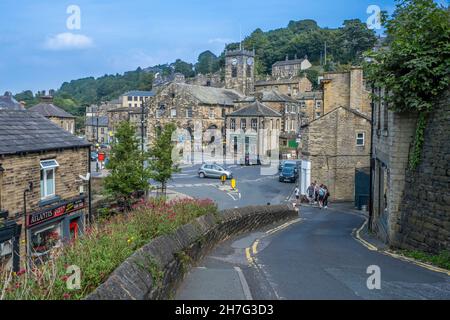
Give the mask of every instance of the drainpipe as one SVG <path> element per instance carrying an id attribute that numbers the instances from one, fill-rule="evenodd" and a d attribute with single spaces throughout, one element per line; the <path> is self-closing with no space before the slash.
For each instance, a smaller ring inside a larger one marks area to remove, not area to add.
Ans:
<path id="1" fill-rule="evenodd" d="M 2 194 L 3 178 L 3 174 L 5 170 L 2 166 L 2 164 L 0 164 L 0 212 L 2 208 Z"/>
<path id="2" fill-rule="evenodd" d="M 28 230 L 27 226 L 28 222 L 27 215 L 27 205 L 26 207 L 27 199 L 27 193 L 32 191 L 33 189 L 33 182 L 29 182 L 28 184 L 28 188 L 24 190 L 23 195 L 23 202 L 24 208 L 23 210 L 25 223 L 24 221 L 25 231 L 25 247 L 26 257 L 26 261 L 25 265 L 27 270 L 29 269 L 29 255 L 28 236 Z"/>
<path id="3" fill-rule="evenodd" d="M 370 186 L 369 199 L 369 209 L 368 230 L 372 232 L 373 212 L 373 198 L 374 188 L 373 183 L 374 179 L 373 175 L 374 167 L 375 162 L 373 158 L 373 148 L 374 126 L 374 104 L 375 106 L 374 97 L 375 89 L 374 84 L 372 84 L 371 89 L 372 89 L 371 114 L 371 132 L 370 155 L 370 177 L 369 181 Z"/>
<path id="4" fill-rule="evenodd" d="M 87 154 L 88 162 L 89 178 L 88 183 L 88 190 L 89 188 L 88 195 L 89 199 L 88 200 L 88 222 L 90 226 L 92 223 L 92 200 L 91 183 L 92 179 L 91 168 L 90 149 L 90 146 L 87 150 L 88 150 Z"/>

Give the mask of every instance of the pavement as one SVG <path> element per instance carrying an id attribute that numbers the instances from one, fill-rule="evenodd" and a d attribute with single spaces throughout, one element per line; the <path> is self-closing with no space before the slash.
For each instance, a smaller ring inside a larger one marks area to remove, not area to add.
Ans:
<path id="1" fill-rule="evenodd" d="M 381 250 L 372 250 L 358 240 L 357 233 L 366 222 L 366 215 L 345 204 L 331 204 L 330 210 L 320 209 L 308 206 L 301 206 L 299 220 L 274 228 L 249 233 L 222 243 L 189 272 L 174 299 L 203 300 L 223 299 L 228 300 L 255 300 L 278 299 L 300 300 L 319 299 L 339 300 L 418 299 L 450 299 L 450 276 L 444 272 L 433 271 L 423 266 L 388 255 Z M 379 271 L 380 289 L 367 286 L 373 283 L 373 275 Z"/>

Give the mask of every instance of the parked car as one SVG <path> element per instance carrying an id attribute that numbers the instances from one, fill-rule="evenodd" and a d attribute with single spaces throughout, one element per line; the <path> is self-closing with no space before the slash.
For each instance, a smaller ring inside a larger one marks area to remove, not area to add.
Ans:
<path id="1" fill-rule="evenodd" d="M 280 173 L 279 177 L 279 181 L 281 182 L 285 182 L 286 181 L 295 183 L 299 177 L 297 168 L 293 166 L 287 166 L 285 165 Z"/>
<path id="2" fill-rule="evenodd" d="M 284 160 L 280 162 L 279 167 L 279 171 L 282 171 L 284 167 L 293 167 L 297 170 L 298 170 L 297 168 L 298 166 L 296 161 L 288 160 Z"/>
<path id="3" fill-rule="evenodd" d="M 220 166 L 215 164 L 204 164 L 199 168 L 198 173 L 199 177 L 202 178 L 210 177 L 213 178 L 220 178 L 225 175 L 227 179 L 231 179 L 233 178 L 233 174 L 231 171 L 227 170 Z"/>

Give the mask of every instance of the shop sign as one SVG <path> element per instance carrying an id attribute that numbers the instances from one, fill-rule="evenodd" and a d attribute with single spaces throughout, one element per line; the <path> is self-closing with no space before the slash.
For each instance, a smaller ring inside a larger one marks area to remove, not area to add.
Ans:
<path id="1" fill-rule="evenodd" d="M 67 201 L 52 208 L 42 211 L 33 213 L 28 216 L 28 222 L 27 226 L 30 227 L 40 224 L 47 221 L 85 208 L 85 197 Z"/>

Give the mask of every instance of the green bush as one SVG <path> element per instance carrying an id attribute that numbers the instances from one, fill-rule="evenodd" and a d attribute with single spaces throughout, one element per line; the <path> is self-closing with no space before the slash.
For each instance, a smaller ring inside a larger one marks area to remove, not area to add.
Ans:
<path id="1" fill-rule="evenodd" d="M 49 299 L 53 300 L 70 299 L 82 299 L 97 288 L 115 269 L 138 249 L 142 247 L 156 237 L 173 232 L 179 227 L 190 222 L 196 218 L 209 213 L 217 214 L 217 207 L 209 200 L 194 200 L 186 199 L 167 202 L 160 200 L 154 200 L 135 204 L 131 212 L 115 216 L 103 224 L 87 229 L 84 235 L 59 249 L 53 254 L 53 258 L 40 266 L 33 268 L 28 272 L 21 271 L 17 274 L 4 274 L 0 286 L 0 299 L 17 299 L 36 300 Z M 74 265 L 81 269 L 81 290 L 69 291 L 66 284 L 69 275 L 66 273 L 67 267 Z"/>
<path id="2" fill-rule="evenodd" d="M 450 251 L 443 251 L 438 254 L 435 255 L 426 253 L 422 251 L 414 250 L 413 251 L 409 250 L 405 250 L 401 252 L 401 253 L 406 256 L 414 259 L 440 267 L 445 269 L 450 270 Z"/>

